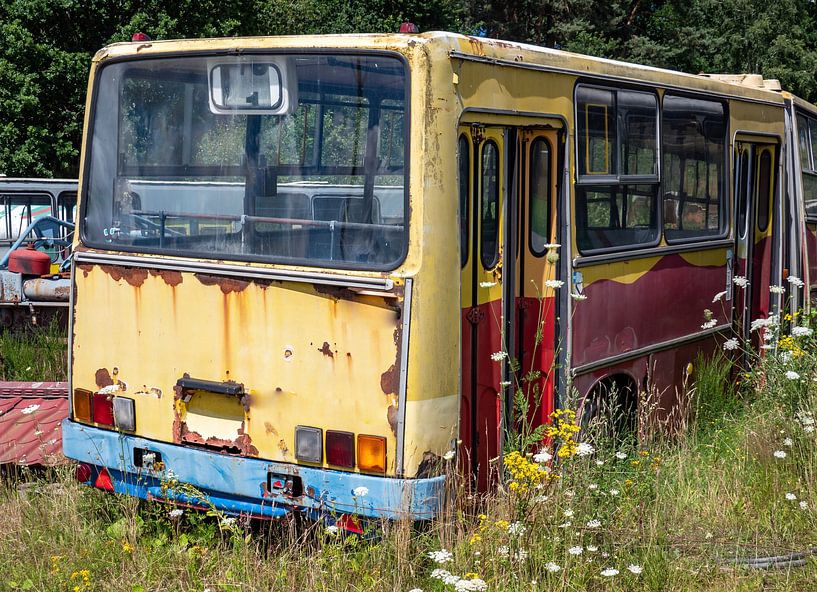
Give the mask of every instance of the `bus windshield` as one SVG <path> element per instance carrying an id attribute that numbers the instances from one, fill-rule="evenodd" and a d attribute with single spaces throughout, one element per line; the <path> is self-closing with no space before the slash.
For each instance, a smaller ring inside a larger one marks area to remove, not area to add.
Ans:
<path id="1" fill-rule="evenodd" d="M 399 57 L 379 54 L 240 54 L 212 56 L 202 55 L 120 61 L 104 66 L 99 73 L 93 106 L 82 236 L 87 245 L 114 250 L 361 269 L 392 269 L 401 262 L 406 250 L 407 87 L 405 65 Z"/>

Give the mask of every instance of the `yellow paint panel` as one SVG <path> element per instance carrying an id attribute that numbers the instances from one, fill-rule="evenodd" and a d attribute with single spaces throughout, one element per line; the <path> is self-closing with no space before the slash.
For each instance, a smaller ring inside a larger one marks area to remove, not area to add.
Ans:
<path id="1" fill-rule="evenodd" d="M 248 396 L 247 414 L 219 395 L 195 393 L 186 407 L 189 431 L 204 430 L 199 435 L 238 438 L 239 423 L 262 459 L 293 461 L 295 425 L 300 425 L 386 436 L 392 474 L 395 455 L 395 438 L 389 419 L 395 420 L 399 371 L 395 336 L 400 323 L 394 300 L 317 291 L 308 286 L 274 282 L 268 284 L 174 272 L 167 278 L 141 270 L 84 266 L 76 272 L 77 292 L 73 366 L 73 387 L 98 389 L 97 374 L 119 369 L 118 378 L 127 385 L 126 394 L 135 399 L 138 436 L 169 442 L 179 441 L 178 425 L 174 436 L 174 385 L 183 377 L 220 382 L 228 380 L 243 384 Z M 162 391 L 160 398 L 150 393 L 152 388 Z"/>

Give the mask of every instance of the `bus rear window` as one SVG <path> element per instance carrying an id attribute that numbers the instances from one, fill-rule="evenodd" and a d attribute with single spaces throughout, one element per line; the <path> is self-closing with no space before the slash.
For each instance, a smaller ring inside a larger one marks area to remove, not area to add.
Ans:
<path id="1" fill-rule="evenodd" d="M 82 222 L 84 242 L 107 249 L 228 259 L 296 263 L 322 267 L 389 269 L 398 266 L 406 251 L 407 80 L 403 60 L 393 56 L 366 54 L 344 55 L 295 55 L 218 57 L 194 56 L 118 62 L 102 67 L 93 103 L 88 192 Z M 256 80 L 257 60 L 266 64 L 262 84 Z M 214 92 L 213 69 L 231 74 L 229 80 L 222 75 Z M 279 94 L 262 101 L 257 98 L 258 88 Z M 242 72 L 254 72 L 247 80 L 234 80 Z M 268 78 L 273 70 L 280 73 L 272 84 Z"/>

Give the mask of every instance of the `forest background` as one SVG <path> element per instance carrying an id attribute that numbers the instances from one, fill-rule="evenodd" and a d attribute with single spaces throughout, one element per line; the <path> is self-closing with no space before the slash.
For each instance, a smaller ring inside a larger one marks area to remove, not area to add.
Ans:
<path id="1" fill-rule="evenodd" d="M 780 80 L 784 88 L 808 100 L 817 100 L 817 2 L 810 0 L 567 0 L 222 0 L 0 0 L 0 174 L 11 176 L 73 177 L 77 175 L 88 70 L 93 53 L 108 43 L 129 40 L 134 32 L 143 31 L 155 39 L 251 35 L 396 32 L 403 21 L 415 22 L 421 31 L 442 30 L 504 39 L 694 73 L 755 73 Z"/>

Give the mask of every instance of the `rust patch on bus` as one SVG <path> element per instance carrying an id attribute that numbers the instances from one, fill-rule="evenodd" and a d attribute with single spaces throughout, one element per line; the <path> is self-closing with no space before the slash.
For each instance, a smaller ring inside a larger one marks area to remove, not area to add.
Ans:
<path id="1" fill-rule="evenodd" d="M 257 448 L 252 445 L 251 438 L 244 432 L 243 421 L 236 438 L 232 440 L 215 437 L 204 437 L 200 434 L 189 430 L 184 422 L 178 421 L 178 427 L 179 443 L 185 443 L 219 449 L 219 451 L 227 453 L 248 456 L 258 456 L 259 452 Z M 174 420 L 174 437 L 176 433 L 176 423 Z"/>
<path id="2" fill-rule="evenodd" d="M 148 276 L 148 272 L 146 269 L 138 268 L 133 268 L 111 265 L 100 265 L 100 268 L 113 279 L 117 281 L 124 279 L 127 283 L 133 287 L 141 287 Z"/>
<path id="3" fill-rule="evenodd" d="M 328 342 L 324 341 L 322 347 L 318 348 L 318 351 L 322 353 L 325 356 L 332 358 L 334 358 L 334 353 L 331 348 L 330 344 Z"/>
<path id="4" fill-rule="evenodd" d="M 95 376 L 95 382 L 98 388 L 102 388 L 113 385 L 113 381 L 109 372 L 107 368 L 101 368 L 96 371 Z"/>
<path id="5" fill-rule="evenodd" d="M 175 287 L 182 283 L 183 277 L 181 273 L 177 271 L 169 270 L 159 270 L 151 269 L 150 274 L 155 277 L 157 276 L 162 278 L 166 284 L 172 287 Z"/>
<path id="6" fill-rule="evenodd" d="M 246 289 L 250 285 L 250 281 L 241 280 L 233 278 L 215 276 L 213 275 L 196 273 L 195 276 L 201 283 L 207 286 L 219 286 L 223 294 L 227 295 L 233 292 L 239 293 Z"/>
<path id="7" fill-rule="evenodd" d="M 278 433 L 274 426 L 269 422 L 268 421 L 264 423 L 264 425 L 266 434 L 271 436 L 278 437 Z"/>
<path id="8" fill-rule="evenodd" d="M 440 456 L 430 451 L 425 451 L 423 454 L 422 459 L 419 465 L 415 478 L 427 478 L 439 474 L 441 465 L 441 460 Z"/>
<path id="9" fill-rule="evenodd" d="M 77 266 L 83 273 L 83 277 L 88 277 L 89 274 L 92 268 L 92 266 L 88 264 L 80 264 Z"/>
<path id="10" fill-rule="evenodd" d="M 391 429 L 396 438 L 397 435 L 398 415 L 398 408 L 393 404 L 388 407 L 387 412 L 387 419 Z"/>
<path id="11" fill-rule="evenodd" d="M 386 394 L 397 394 L 399 387 L 399 370 L 397 364 L 392 364 L 388 370 L 382 373 L 380 382 L 382 391 Z"/>

